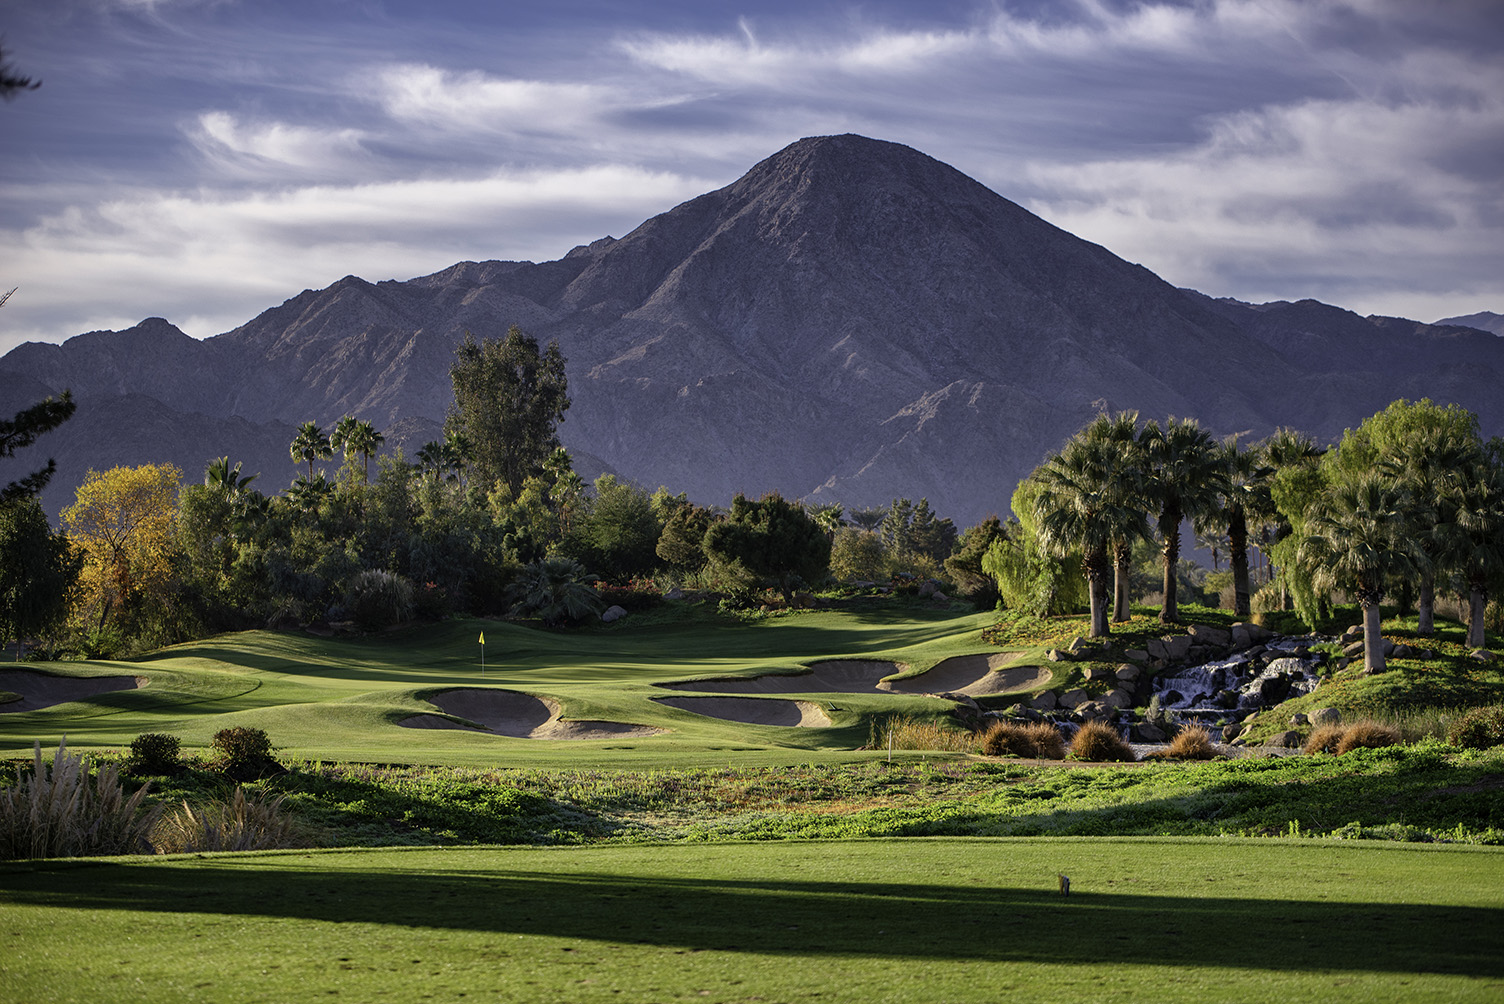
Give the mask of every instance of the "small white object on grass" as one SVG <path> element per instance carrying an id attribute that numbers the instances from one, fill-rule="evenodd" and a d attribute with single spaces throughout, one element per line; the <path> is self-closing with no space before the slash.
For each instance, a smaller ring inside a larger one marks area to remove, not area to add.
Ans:
<path id="1" fill-rule="evenodd" d="M 1062 874 L 1058 874 L 1060 893 L 1065 896 L 1069 896 L 1071 882 L 1069 876 Z"/>

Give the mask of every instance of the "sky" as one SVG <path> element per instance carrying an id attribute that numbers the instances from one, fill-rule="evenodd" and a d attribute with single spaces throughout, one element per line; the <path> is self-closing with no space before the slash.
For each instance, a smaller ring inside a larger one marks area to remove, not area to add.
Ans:
<path id="1" fill-rule="evenodd" d="M 1504 3 L 1499 0 L 862 0 L 647 0 L 0 0 L 0 44 L 9 67 L 43 84 L 0 105 L 0 291 L 18 289 L 0 313 L 0 350 L 164 316 L 196 338 L 225 332 L 299 292 L 354 274 L 373 281 L 429 274 L 462 260 L 550 260 L 736 179 L 755 163 L 803 136 L 852 132 L 909 145 L 957 168 L 1046 219 L 1180 285 L 1253 302 L 1311 297 L 1355 310 L 1424 320 L 1504 308 Z"/>

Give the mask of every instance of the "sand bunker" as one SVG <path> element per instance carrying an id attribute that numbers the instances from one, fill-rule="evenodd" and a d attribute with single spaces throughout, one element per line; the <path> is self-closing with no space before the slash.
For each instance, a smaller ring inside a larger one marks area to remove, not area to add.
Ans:
<path id="1" fill-rule="evenodd" d="M 900 672 L 905 667 L 888 661 L 833 660 L 813 664 L 807 672 L 788 674 L 768 674 L 757 676 L 659 684 L 668 689 L 692 691 L 702 693 L 746 694 L 755 693 L 854 693 L 873 691 L 884 677 Z"/>
<path id="2" fill-rule="evenodd" d="M 833 724 L 820 706 L 811 702 L 770 699 L 723 697 L 665 697 L 652 699 L 657 702 L 705 716 L 748 724 L 793 727 L 828 727 Z"/>
<path id="3" fill-rule="evenodd" d="M 1052 676 L 1048 668 L 1033 666 L 1004 668 L 1018 657 L 1018 653 L 994 653 L 949 658 L 919 676 L 896 681 L 884 680 L 907 669 L 903 664 L 873 660 L 830 660 L 811 664 L 808 672 L 792 674 L 767 674 L 755 677 L 729 678 L 659 684 L 666 689 L 718 694 L 862 693 L 874 690 L 909 694 L 954 693 L 976 696 L 1026 690 L 1047 684 Z"/>
<path id="4" fill-rule="evenodd" d="M 1042 666 L 1025 666 L 1005 668 L 1018 657 L 1018 653 L 994 653 L 952 657 L 939 663 L 928 671 L 916 677 L 880 684 L 878 688 L 898 693 L 958 693 L 973 697 L 1027 690 L 1046 685 L 1051 681 L 1051 670 Z"/>
<path id="5" fill-rule="evenodd" d="M 473 722 L 481 728 L 471 728 L 441 716 L 425 714 L 408 717 L 397 723 L 403 727 L 478 731 L 518 738 L 557 740 L 584 740 L 656 735 L 666 730 L 617 722 L 559 719 L 560 707 L 555 701 L 522 693 L 497 689 L 466 688 L 444 691 L 432 696 L 427 700 L 448 714 Z"/>
<path id="6" fill-rule="evenodd" d="M 20 700 L 0 704 L 0 713 L 14 713 L 35 710 L 59 704 L 82 700 L 105 693 L 138 688 L 146 684 L 148 678 L 131 676 L 99 677 L 68 677 L 27 670 L 8 669 L 0 671 L 0 691 L 9 691 L 20 695 Z"/>

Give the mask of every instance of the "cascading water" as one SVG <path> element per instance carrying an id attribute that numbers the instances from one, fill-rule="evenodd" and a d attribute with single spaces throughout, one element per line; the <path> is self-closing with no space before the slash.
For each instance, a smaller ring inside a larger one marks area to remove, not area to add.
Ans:
<path id="1" fill-rule="evenodd" d="M 1325 656 L 1308 653 L 1308 646 L 1320 638 L 1279 639 L 1265 646 L 1265 654 L 1276 654 L 1276 658 L 1261 660 L 1242 652 L 1225 659 L 1173 671 L 1174 675 L 1162 675 L 1155 678 L 1153 692 L 1163 709 L 1174 710 L 1180 719 L 1210 722 L 1229 718 L 1239 720 L 1261 709 L 1310 692 L 1319 684 L 1318 668 Z"/>

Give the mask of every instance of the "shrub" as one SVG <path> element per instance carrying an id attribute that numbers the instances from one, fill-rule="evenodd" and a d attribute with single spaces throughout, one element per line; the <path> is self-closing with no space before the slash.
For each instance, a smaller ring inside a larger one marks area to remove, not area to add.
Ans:
<path id="1" fill-rule="evenodd" d="M 1011 756 L 1040 759 L 1064 759 L 1066 751 L 1064 740 L 1059 731 L 1052 725 L 1044 722 L 1023 724 L 999 721 L 991 724 L 978 735 L 981 752 L 989 756 Z"/>
<path id="2" fill-rule="evenodd" d="M 1504 705 L 1494 705 L 1471 709 L 1459 717 L 1448 730 L 1447 738 L 1450 743 L 1464 748 L 1483 749 L 1504 744 Z"/>
<path id="3" fill-rule="evenodd" d="M 279 772 L 281 768 L 272 757 L 272 748 L 267 734 L 262 729 L 240 726 L 220 730 L 213 735 L 212 746 L 215 753 L 214 767 L 236 781 L 253 780 L 269 772 Z"/>
<path id="4" fill-rule="evenodd" d="M 1370 720 L 1363 720 L 1347 725 L 1334 751 L 1340 755 L 1359 748 L 1381 748 L 1398 745 L 1402 742 L 1400 732 L 1390 725 Z"/>
<path id="5" fill-rule="evenodd" d="M 1218 755 L 1210 733 L 1201 725 L 1190 725 L 1178 732 L 1166 748 L 1163 755 L 1167 758 L 1176 759 L 1210 760 Z"/>
<path id="6" fill-rule="evenodd" d="M 344 604 L 350 616 L 362 630 L 373 631 L 412 620 L 415 605 L 413 585 L 400 575 L 378 569 L 371 569 L 359 573 L 351 579 L 346 591 Z"/>
<path id="7" fill-rule="evenodd" d="M 34 745 L 34 760 L 28 776 L 24 767 L 17 767 L 16 784 L 0 791 L 0 860 L 151 852 L 148 836 L 160 812 L 160 807 L 142 809 L 149 785 L 144 785 L 127 797 L 113 764 L 93 774 L 80 757 L 67 754 L 62 741 L 50 765 L 43 761 L 39 742 Z"/>
<path id="8" fill-rule="evenodd" d="M 217 801 L 197 812 L 185 801 L 177 811 L 160 822 L 152 834 L 152 841 L 159 853 L 176 853 L 214 851 L 240 851 L 282 848 L 294 845 L 294 822 L 283 810 L 286 795 L 273 796 L 265 791 L 249 799 L 238 784 L 229 802 Z"/>
<path id="9" fill-rule="evenodd" d="M 1320 753 L 1336 753 L 1345 732 L 1345 727 L 1339 724 L 1330 724 L 1316 727 L 1304 746 L 1304 752 L 1308 754 Z"/>
<path id="10" fill-rule="evenodd" d="M 1136 760 L 1133 751 L 1112 726 L 1100 721 L 1089 721 L 1082 725 L 1073 738 L 1070 749 L 1071 755 L 1077 759 L 1095 762 L 1124 762 Z"/>
<path id="11" fill-rule="evenodd" d="M 181 767 L 179 738 L 170 734 L 144 733 L 137 736 L 130 744 L 130 753 L 125 766 L 126 773 L 137 776 L 158 776 L 176 773 Z"/>

